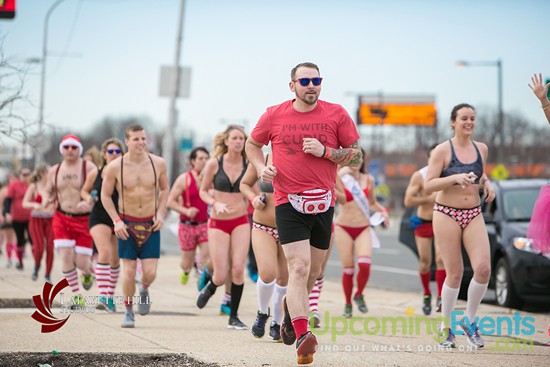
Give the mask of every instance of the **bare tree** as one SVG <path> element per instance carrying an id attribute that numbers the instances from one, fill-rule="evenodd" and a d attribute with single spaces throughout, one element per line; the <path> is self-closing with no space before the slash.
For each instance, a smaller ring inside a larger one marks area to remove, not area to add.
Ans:
<path id="1" fill-rule="evenodd" d="M 31 104 L 24 92 L 24 86 L 27 73 L 27 68 L 23 68 L 16 65 L 12 59 L 5 57 L 3 50 L 4 37 L 0 37 L 0 141 L 6 138 L 20 142 L 27 142 L 30 128 L 37 123 L 28 121 L 20 112 L 18 108 L 26 104 Z"/>

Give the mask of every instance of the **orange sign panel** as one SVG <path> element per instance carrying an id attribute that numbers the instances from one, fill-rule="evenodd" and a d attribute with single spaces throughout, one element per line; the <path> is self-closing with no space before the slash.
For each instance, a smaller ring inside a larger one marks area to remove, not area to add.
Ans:
<path id="1" fill-rule="evenodd" d="M 410 125 L 433 126 L 436 124 L 436 108 L 434 103 L 425 103 L 411 104 L 399 103 L 377 104 L 366 104 L 364 103 L 360 105 L 359 114 L 361 124 L 376 125 Z"/>

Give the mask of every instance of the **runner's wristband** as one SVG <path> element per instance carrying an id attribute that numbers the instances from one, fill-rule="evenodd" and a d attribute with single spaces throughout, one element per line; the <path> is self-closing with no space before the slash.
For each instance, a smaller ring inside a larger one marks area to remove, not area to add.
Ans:
<path id="1" fill-rule="evenodd" d="M 119 218 L 118 218 L 113 221 L 114 225 L 115 225 L 120 222 L 121 222 L 123 221 Z"/>
<path id="2" fill-rule="evenodd" d="M 324 150 L 323 151 L 322 158 L 325 158 L 326 152 L 327 151 L 326 146 L 323 146 Z"/>

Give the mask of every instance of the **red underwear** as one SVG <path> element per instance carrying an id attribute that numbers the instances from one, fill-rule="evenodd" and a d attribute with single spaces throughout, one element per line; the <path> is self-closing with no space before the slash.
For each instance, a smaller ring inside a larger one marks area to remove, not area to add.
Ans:
<path id="1" fill-rule="evenodd" d="M 211 218 L 208 221 L 208 228 L 220 230 L 230 235 L 236 227 L 245 224 L 250 225 L 249 220 L 247 215 L 245 215 L 240 217 L 231 219 L 224 220 Z"/>
<path id="2" fill-rule="evenodd" d="M 355 240 L 365 229 L 369 228 L 369 226 L 357 227 L 350 227 L 337 224 L 336 225 L 346 231 L 352 239 L 353 240 Z"/>

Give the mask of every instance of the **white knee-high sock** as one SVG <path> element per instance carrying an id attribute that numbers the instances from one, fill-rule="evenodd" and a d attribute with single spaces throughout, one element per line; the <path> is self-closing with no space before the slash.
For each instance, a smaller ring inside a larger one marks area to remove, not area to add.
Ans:
<path id="1" fill-rule="evenodd" d="M 265 283 L 259 276 L 256 284 L 257 286 L 257 295 L 258 299 L 259 311 L 266 314 L 269 312 L 269 305 L 271 301 L 272 296 L 275 283 L 275 280 L 269 283 Z"/>
<path id="2" fill-rule="evenodd" d="M 286 286 L 282 286 L 275 284 L 273 295 L 273 303 L 272 318 L 277 324 L 281 325 L 283 319 L 282 304 L 282 297 L 286 294 L 287 288 Z"/>
<path id="3" fill-rule="evenodd" d="M 477 313 L 478 308 L 486 292 L 489 283 L 481 284 L 477 282 L 472 278 L 468 288 L 468 292 L 466 310 L 466 315 L 468 318 L 469 325 L 475 321 L 475 317 Z"/>
<path id="4" fill-rule="evenodd" d="M 460 288 L 449 288 L 445 282 L 442 289 L 442 315 L 445 319 L 450 321 L 451 317 L 451 312 L 454 310 L 460 289 Z M 444 325 L 444 321 L 441 327 L 445 326 L 450 327 L 450 325 Z"/>

